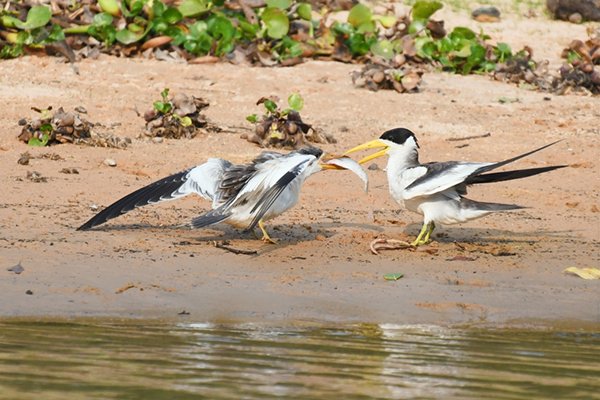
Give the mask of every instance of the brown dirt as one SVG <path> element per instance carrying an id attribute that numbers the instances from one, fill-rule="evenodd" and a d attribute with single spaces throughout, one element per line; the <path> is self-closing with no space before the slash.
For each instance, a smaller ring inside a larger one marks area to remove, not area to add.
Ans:
<path id="1" fill-rule="evenodd" d="M 600 99 L 591 97 L 550 95 L 521 89 L 483 77 L 427 73 L 420 93 L 401 95 L 392 91 L 373 92 L 353 88 L 349 75 L 360 66 L 312 61 L 292 68 L 251 68 L 228 65 L 186 65 L 107 57 L 79 63 L 79 76 L 59 59 L 27 57 L 0 63 L 0 94 L 4 100 L 0 136 L 0 184 L 4 191 L 0 201 L 0 316 L 114 316 L 186 318 L 203 321 L 224 319 L 361 321 L 411 323 L 463 323 L 508 324 L 558 320 L 600 323 L 600 283 L 562 274 L 566 267 L 600 265 L 600 127 Z M 347 172 L 324 172 L 308 179 L 299 206 L 270 223 L 270 230 L 280 243 L 269 246 L 229 227 L 193 231 L 180 226 L 209 206 L 197 197 L 139 209 L 87 233 L 74 230 L 94 214 L 91 205 L 104 206 L 154 180 L 217 156 L 239 163 L 250 159 L 261 150 L 238 136 L 251 128 L 244 116 L 261 110 L 253 104 L 259 96 L 276 95 L 283 99 L 294 90 L 305 96 L 304 120 L 333 134 L 339 143 L 323 146 L 327 151 L 340 152 L 394 127 L 406 126 L 418 134 L 422 161 L 451 159 L 482 161 L 500 160 L 562 138 L 563 142 L 518 163 L 522 167 L 569 163 L 570 167 L 529 179 L 473 188 L 471 198 L 518 203 L 531 208 L 518 212 L 498 214 L 458 226 L 439 228 L 433 244 L 416 251 L 383 251 L 378 257 L 369 253 L 368 242 L 377 237 L 410 238 L 421 228 L 419 216 L 400 210 L 388 194 L 383 170 L 369 171 L 371 192 L 364 194 L 357 179 Z M 17 141 L 19 118 L 32 116 L 31 106 L 87 107 L 89 120 L 115 126 L 113 133 L 134 139 L 126 150 L 63 145 L 33 149 Z M 162 143 L 135 139 L 145 126 L 134 110 L 144 111 L 165 87 L 210 100 L 207 117 L 230 132 L 201 135 L 189 140 L 166 140 Z M 574 37 L 584 38 L 585 27 L 540 19 L 518 19 L 485 26 L 486 31 L 518 47 L 526 43 L 540 49 L 535 57 L 550 57 L 551 65 L 560 65 L 559 53 Z M 214 247 L 211 241 L 226 239 L 239 249 L 258 250 L 257 256 L 235 255 Z M 26 167 L 16 162 L 25 150 L 36 156 L 52 152 L 62 158 L 34 157 Z M 48 181 L 36 183 L 25 178 L 28 171 L 39 171 Z M 490 137 L 461 141 L 447 139 L 489 133 Z M 384 273 L 405 273 L 399 281 L 385 281 Z M 6 270 L 20 261 L 25 270 L 19 275 Z M 450 27 L 465 17 L 443 15 Z M 118 163 L 112 168 L 102 162 L 109 157 Z M 79 174 L 59 173 L 66 168 L 77 168 Z"/>

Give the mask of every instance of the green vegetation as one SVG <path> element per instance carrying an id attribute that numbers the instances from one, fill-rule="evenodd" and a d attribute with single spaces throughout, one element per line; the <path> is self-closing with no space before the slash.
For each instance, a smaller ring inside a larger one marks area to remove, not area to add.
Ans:
<path id="1" fill-rule="evenodd" d="M 323 57 L 348 62 L 377 58 L 389 61 L 401 56 L 402 63 L 429 64 L 441 69 L 463 74 L 492 72 L 498 63 L 505 63 L 516 57 L 508 44 L 500 43 L 496 46 L 485 43 L 489 36 L 482 32 L 476 33 L 466 27 L 456 27 L 447 35 L 441 23 L 430 18 L 443 6 L 441 2 L 433 0 L 419 0 L 414 3 L 410 15 L 399 19 L 392 15 L 376 15 L 368 6 L 358 3 L 350 10 L 347 20 L 326 26 L 325 19 L 332 10 L 323 9 L 317 12 L 311 4 L 292 0 L 266 0 L 265 4 L 253 8 L 242 3 L 224 5 L 224 0 L 185 0 L 177 7 L 165 4 L 160 0 L 100 0 L 98 4 L 101 12 L 95 14 L 91 20 L 71 19 L 65 28 L 52 23 L 50 8 L 43 6 L 30 7 L 24 22 L 17 18 L 18 11 L 9 9 L 1 12 L 0 31 L 5 41 L 0 57 L 7 58 L 22 56 L 25 47 L 42 47 L 46 44 L 63 40 L 66 35 L 77 35 L 82 48 L 91 36 L 101 43 L 105 52 L 116 45 L 140 50 L 166 44 L 184 49 L 187 58 L 206 55 L 223 57 L 238 49 L 249 60 L 267 65 L 277 64 L 292 65 L 288 60 L 304 57 Z M 73 3 L 71 8 L 63 10 L 65 14 L 74 15 L 81 4 Z"/>

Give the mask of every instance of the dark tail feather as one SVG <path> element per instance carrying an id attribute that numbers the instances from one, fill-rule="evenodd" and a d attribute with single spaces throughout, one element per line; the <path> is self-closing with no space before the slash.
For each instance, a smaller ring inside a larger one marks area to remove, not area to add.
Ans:
<path id="1" fill-rule="evenodd" d="M 231 212 L 227 212 L 223 213 L 223 210 L 217 209 L 210 211 L 205 214 L 195 218 L 191 222 L 192 228 L 201 228 L 212 225 L 222 222 L 231 216 L 232 214 Z"/>
<path id="2" fill-rule="evenodd" d="M 174 192 L 181 187 L 185 180 L 189 169 L 159 180 L 137 190 L 125 196 L 107 207 L 78 228 L 79 231 L 88 230 L 107 221 L 130 211 L 136 208 L 166 200 L 171 199 Z"/>
<path id="3" fill-rule="evenodd" d="M 513 204 L 491 203 L 471 200 L 463 197 L 461 200 L 461 205 L 465 208 L 478 210 L 485 211 L 505 211 L 521 209 L 528 208 Z"/>
<path id="4" fill-rule="evenodd" d="M 519 179 L 539 174 L 561 168 L 567 167 L 567 165 L 561 165 L 557 166 L 553 166 L 518 170 L 509 171 L 479 175 L 470 177 L 465 182 L 467 185 L 485 183 L 497 182 L 510 180 Z"/>
<path id="5" fill-rule="evenodd" d="M 546 145 L 539 148 L 517 156 L 485 167 L 480 168 L 474 172 L 471 176 L 475 176 L 494 169 L 498 168 L 502 166 L 513 162 L 530 155 L 540 151 L 557 143 L 563 140 L 559 140 L 552 143 Z"/>

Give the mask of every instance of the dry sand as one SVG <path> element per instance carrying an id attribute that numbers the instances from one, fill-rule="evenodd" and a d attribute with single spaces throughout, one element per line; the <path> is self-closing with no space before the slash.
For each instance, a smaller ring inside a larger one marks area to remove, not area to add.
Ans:
<path id="1" fill-rule="evenodd" d="M 580 95 L 557 96 L 530 91 L 482 77 L 427 73 L 420 93 L 400 95 L 389 91 L 374 92 L 353 88 L 349 74 L 359 66 L 313 61 L 291 68 L 253 68 L 228 65 L 187 65 L 103 56 L 99 60 L 79 62 L 79 75 L 57 58 L 26 57 L 0 63 L 0 95 L 4 100 L 0 136 L 0 316 L 99 316 L 184 318 L 196 320 L 304 320 L 352 322 L 519 324 L 541 323 L 600 324 L 600 281 L 586 281 L 563 273 L 564 268 L 598 266 L 600 258 L 600 99 Z M 500 160 L 563 138 L 561 143 L 519 162 L 521 168 L 567 163 L 570 167 L 528 179 L 472 188 L 470 198 L 515 203 L 529 207 L 523 211 L 498 214 L 457 226 L 439 228 L 434 243 L 415 251 L 385 251 L 377 256 L 370 253 L 367 244 L 376 237 L 409 238 L 420 231 L 420 216 L 401 210 L 389 196 L 381 159 L 378 171 L 369 171 L 371 192 L 364 194 L 359 181 L 351 173 L 332 171 L 316 174 L 305 184 L 299 205 L 269 224 L 277 245 L 267 245 L 229 227 L 193 231 L 179 226 L 209 207 L 202 199 L 191 198 L 139 209 L 89 232 L 74 230 L 94 214 L 91 205 L 106 206 L 120 197 L 159 178 L 218 156 L 239 163 L 250 159 L 262 150 L 238 137 L 249 127 L 244 116 L 261 110 L 253 103 L 263 95 L 284 97 L 297 90 L 305 97 L 304 119 L 336 136 L 338 143 L 322 147 L 336 153 L 379 135 L 384 129 L 406 126 L 418 134 L 422 161 L 461 160 L 485 161 Z M 84 105 L 91 121 L 117 125 L 114 134 L 135 138 L 128 150 L 63 145 L 33 149 L 17 141 L 19 118 L 35 116 L 30 106 L 49 106 L 71 108 Z M 146 110 L 164 87 L 206 98 L 211 104 L 206 113 L 213 122 L 234 132 L 201 135 L 191 140 L 166 140 L 160 144 L 135 139 L 143 130 L 143 121 L 134 110 Z M 515 45 L 530 44 L 557 66 L 561 49 L 573 38 L 585 38 L 585 27 L 561 22 L 517 18 L 483 28 Z M 214 240 L 229 240 L 234 248 L 259 251 L 255 256 L 232 254 L 211 245 Z M 37 155 L 56 152 L 64 160 L 32 159 L 27 167 L 16 164 L 21 152 Z M 38 171 L 48 178 L 47 183 L 34 183 L 25 178 L 28 171 Z M 487 133 L 491 136 L 458 142 L 449 139 Z M 399 281 L 384 281 L 384 273 L 405 273 Z M 77 176 L 58 173 L 65 166 L 79 169 Z M 18 275 L 6 269 L 20 262 L 25 271 Z M 118 161 L 114 169 L 102 163 L 107 157 Z"/>

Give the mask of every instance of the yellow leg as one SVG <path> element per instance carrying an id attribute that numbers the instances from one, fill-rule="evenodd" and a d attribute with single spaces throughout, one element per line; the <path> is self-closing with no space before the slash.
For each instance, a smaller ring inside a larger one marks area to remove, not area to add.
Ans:
<path id="1" fill-rule="evenodd" d="M 269 235 L 265 228 L 265 225 L 261 218 L 258 223 L 260 229 L 261 229 L 263 236 L 261 240 L 268 243 L 274 244 L 276 243 Z"/>
<path id="2" fill-rule="evenodd" d="M 429 243 L 431 234 L 435 228 L 435 224 L 433 222 L 429 222 L 431 223 L 424 224 L 419 234 L 415 240 L 410 244 L 415 247 Z"/>

